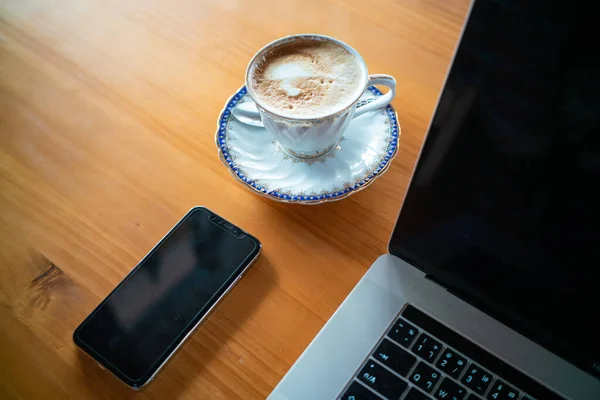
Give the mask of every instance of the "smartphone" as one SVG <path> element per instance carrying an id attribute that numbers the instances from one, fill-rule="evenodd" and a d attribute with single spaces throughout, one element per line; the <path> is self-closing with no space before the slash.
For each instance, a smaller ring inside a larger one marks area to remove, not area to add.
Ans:
<path id="1" fill-rule="evenodd" d="M 241 277 L 251 264 L 257 259 L 262 247 L 257 239 L 204 207 L 195 207 L 189 211 L 74 331 L 74 342 L 103 367 L 133 389 L 139 389 L 148 384 L 215 306 Z"/>

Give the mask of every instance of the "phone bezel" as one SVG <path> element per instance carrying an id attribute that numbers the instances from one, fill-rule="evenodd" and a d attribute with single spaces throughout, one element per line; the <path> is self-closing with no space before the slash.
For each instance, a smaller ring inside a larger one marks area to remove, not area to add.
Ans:
<path id="1" fill-rule="evenodd" d="M 258 257 L 263 249 L 260 241 L 254 237 L 209 209 L 202 206 L 195 206 L 187 212 L 139 262 L 90 314 L 83 321 L 74 331 L 73 338 L 76 345 L 86 354 L 126 385 L 135 390 L 140 390 L 150 383 L 174 355 L 196 330 L 213 309 L 229 292 Z M 199 313 L 195 320 L 185 329 L 189 329 L 182 338 L 175 342 L 173 347 L 159 364 L 150 368 L 148 372 L 138 379 L 132 379 L 106 360 L 101 355 L 79 338 L 79 332 L 94 316 L 108 300 L 145 262 L 189 217 L 197 211 L 208 212 L 207 218 L 209 222 L 224 221 L 229 227 L 216 224 L 220 228 L 241 239 L 247 237 L 255 243 L 255 247 L 241 264 L 239 269 L 223 286 L 219 295 L 204 313 Z M 235 230 L 235 235 L 231 230 Z"/>

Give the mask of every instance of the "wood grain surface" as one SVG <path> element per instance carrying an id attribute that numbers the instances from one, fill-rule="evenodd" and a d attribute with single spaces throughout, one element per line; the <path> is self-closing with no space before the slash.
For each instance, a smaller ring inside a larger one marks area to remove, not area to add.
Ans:
<path id="1" fill-rule="evenodd" d="M 468 0 L 169 0 L 0 0 L 0 399 L 119 399 L 124 398 L 257 399 L 266 397 L 373 262 L 385 249 L 468 7 Z M 283 205 L 258 196 L 236 183 L 219 161 L 213 138 L 218 114 L 229 96 L 242 84 L 246 63 L 260 47 L 281 36 L 306 32 L 327 34 L 347 42 L 362 54 L 372 73 L 389 73 L 398 79 L 398 97 L 394 102 L 402 127 L 399 154 L 386 174 L 366 190 L 340 202 L 316 206 Z M 262 256 L 152 384 L 142 392 L 131 391 L 79 353 L 72 342 L 73 330 L 183 214 L 194 205 L 205 205 L 259 238 L 265 247 Z"/>

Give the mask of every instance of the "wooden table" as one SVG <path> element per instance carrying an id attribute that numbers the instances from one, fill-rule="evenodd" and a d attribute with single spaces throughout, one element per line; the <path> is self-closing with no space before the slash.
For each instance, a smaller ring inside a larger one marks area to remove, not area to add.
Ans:
<path id="1" fill-rule="evenodd" d="M 266 397 L 373 262 L 385 249 L 468 6 L 468 0 L 287 0 L 283 1 L 199 0 L 0 0 L 0 399 L 112 399 L 129 398 L 250 399 Z M 246 64 L 256 50 L 278 37 L 304 32 L 324 33 L 348 42 L 363 55 L 372 73 L 390 73 L 398 79 L 398 97 L 394 102 L 403 128 L 399 153 L 388 173 L 366 190 L 344 201 L 317 206 L 287 206 L 255 195 L 234 181 L 217 157 L 214 139 L 217 116 L 226 100 L 242 83 Z M 79 353 L 71 340 L 73 330 L 177 220 L 193 205 L 205 205 L 257 236 L 264 244 L 264 254 L 147 390 L 136 394 Z"/>

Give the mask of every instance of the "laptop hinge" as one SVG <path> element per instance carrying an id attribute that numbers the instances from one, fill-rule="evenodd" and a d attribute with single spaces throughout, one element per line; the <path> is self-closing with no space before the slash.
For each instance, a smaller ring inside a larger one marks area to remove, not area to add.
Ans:
<path id="1" fill-rule="evenodd" d="M 493 315 L 494 313 L 490 309 L 489 305 L 485 305 L 485 303 L 476 299 L 472 296 L 470 296 L 464 291 L 457 288 L 453 285 L 447 280 L 442 279 L 441 277 L 430 274 L 426 274 L 425 278 L 441 286 L 447 291 L 452 294 L 458 297 L 462 300 L 475 307 L 481 311 L 489 315 Z"/>

